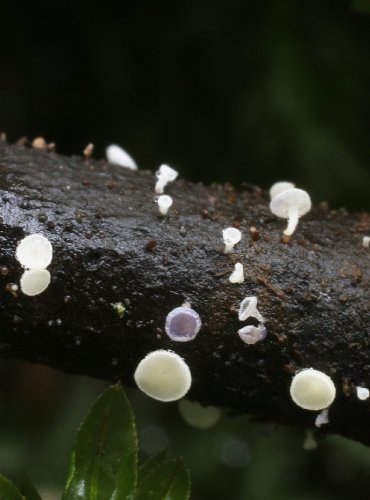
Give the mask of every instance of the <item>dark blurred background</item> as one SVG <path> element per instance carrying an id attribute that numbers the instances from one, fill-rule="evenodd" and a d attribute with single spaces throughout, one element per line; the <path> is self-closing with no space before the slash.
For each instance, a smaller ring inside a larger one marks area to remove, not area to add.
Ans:
<path id="1" fill-rule="evenodd" d="M 195 181 L 231 181 L 239 186 L 245 181 L 267 188 L 276 180 L 291 180 L 309 191 L 315 203 L 326 199 L 330 205 L 370 211 L 370 0 L 268 0 L 260 2 L 243 0 L 181 1 L 32 1 L 0 1 L 0 130 L 6 132 L 11 143 L 24 135 L 31 139 L 39 135 L 57 144 L 58 153 L 80 154 L 89 141 L 95 144 L 94 156 L 101 158 L 108 143 L 120 143 L 143 168 L 155 169 L 162 161 L 174 166 L 182 176 Z M 338 438 L 328 438 L 312 451 L 303 451 L 304 432 L 249 424 L 246 417 L 224 416 L 214 428 L 203 431 L 186 426 L 174 405 L 159 405 L 132 391 L 131 397 L 138 416 L 143 458 L 169 445 L 172 451 L 184 455 L 193 475 L 193 499 L 228 499 L 232 500 L 364 498 L 370 487 L 370 449 Z M 0 470 L 16 477 L 26 468 L 51 500 L 57 498 L 64 479 L 75 430 L 85 412 L 105 383 L 61 374 L 46 368 L 17 363 L 3 363 L 0 368 Z"/>

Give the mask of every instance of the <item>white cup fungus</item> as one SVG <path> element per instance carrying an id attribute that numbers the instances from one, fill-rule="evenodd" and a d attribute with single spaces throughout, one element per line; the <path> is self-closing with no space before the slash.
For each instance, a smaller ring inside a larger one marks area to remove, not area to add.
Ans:
<path id="1" fill-rule="evenodd" d="M 329 407 L 335 399 L 336 391 L 335 385 L 330 377 L 324 373 L 312 368 L 301 370 L 293 377 L 290 388 L 290 394 L 295 404 L 304 409 L 314 411 L 322 410 Z"/>
<path id="2" fill-rule="evenodd" d="M 211 406 L 204 406 L 199 403 L 194 401 L 190 401 L 186 399 L 181 399 L 178 404 L 179 413 L 187 424 L 193 427 L 200 429 L 206 429 L 210 428 L 216 424 L 221 417 L 221 409 L 217 407 Z"/>
<path id="3" fill-rule="evenodd" d="M 370 245 L 370 237 L 368 236 L 364 236 L 362 242 L 362 244 L 364 248 L 368 248 Z"/>
<path id="4" fill-rule="evenodd" d="M 106 148 L 106 153 L 107 161 L 111 164 L 121 166 L 133 170 L 137 170 L 138 168 L 136 163 L 132 157 L 122 148 L 118 145 L 112 144 Z"/>
<path id="5" fill-rule="evenodd" d="M 35 233 L 23 238 L 16 249 L 16 258 L 25 269 L 45 269 L 51 262 L 53 254 L 52 246 L 50 242 L 47 238 L 40 234 Z"/>
<path id="6" fill-rule="evenodd" d="M 168 213 L 169 209 L 172 205 L 173 204 L 173 200 L 171 196 L 167 195 L 160 195 L 157 200 L 159 211 L 162 216 L 166 216 Z"/>
<path id="7" fill-rule="evenodd" d="M 291 188 L 284 191 L 272 198 L 270 205 L 271 212 L 278 217 L 288 219 L 288 223 L 287 227 L 284 231 L 284 235 L 289 236 L 293 234 L 297 226 L 300 217 L 310 211 L 311 207 L 311 199 L 307 192 L 303 190 L 295 188 Z"/>
<path id="8" fill-rule="evenodd" d="M 163 164 L 164 165 L 161 165 L 156 173 L 157 180 L 155 186 L 155 192 L 158 194 L 162 194 L 164 193 L 164 189 L 168 183 L 172 182 L 177 178 L 178 174 L 178 172 L 171 167 L 167 165 Z"/>
<path id="9" fill-rule="evenodd" d="M 369 398 L 370 394 L 369 389 L 365 388 L 366 387 L 357 386 L 356 389 L 357 398 L 360 400 L 365 400 Z"/>
<path id="10" fill-rule="evenodd" d="M 20 281 L 20 286 L 22 293 L 28 296 L 35 296 L 40 294 L 46 290 L 50 283 L 51 279 L 50 273 L 45 269 L 36 269 L 32 270 L 26 270 L 23 274 Z"/>
<path id="11" fill-rule="evenodd" d="M 269 191 L 270 198 L 272 199 L 281 193 L 289 189 L 295 188 L 295 184 L 291 182 L 285 181 L 280 181 L 272 185 Z"/>
<path id="12" fill-rule="evenodd" d="M 230 283 L 236 284 L 243 283 L 244 281 L 244 272 L 243 265 L 240 263 L 236 263 L 233 271 L 229 278 Z"/>
<path id="13" fill-rule="evenodd" d="M 329 412 L 327 408 L 325 409 L 323 409 L 316 417 L 315 422 L 315 426 L 319 428 L 323 425 L 325 425 L 329 424 Z"/>
<path id="14" fill-rule="evenodd" d="M 242 234 L 240 230 L 236 228 L 232 227 L 228 227 L 222 231 L 224 243 L 225 244 L 224 253 L 230 253 L 233 248 L 241 239 Z"/>
<path id="15" fill-rule="evenodd" d="M 266 335 L 267 335 L 267 331 L 263 324 L 258 325 L 260 326 L 248 325 L 239 330 L 238 329 L 238 334 L 241 340 L 245 343 L 250 345 L 255 344 L 265 339 Z"/>
<path id="16" fill-rule="evenodd" d="M 161 350 L 157 350 L 150 353 L 140 361 L 135 371 L 134 378 L 137 385 L 141 391 L 154 399 L 164 402 L 169 402 L 183 398 L 190 388 L 192 379 L 190 369 L 184 360 L 177 354 L 171 351 Z"/>
<path id="17" fill-rule="evenodd" d="M 238 315 L 239 321 L 244 321 L 251 317 L 256 318 L 259 322 L 264 323 L 264 318 L 260 313 L 257 308 L 257 297 L 253 296 L 249 296 L 244 298 L 240 304 Z"/>

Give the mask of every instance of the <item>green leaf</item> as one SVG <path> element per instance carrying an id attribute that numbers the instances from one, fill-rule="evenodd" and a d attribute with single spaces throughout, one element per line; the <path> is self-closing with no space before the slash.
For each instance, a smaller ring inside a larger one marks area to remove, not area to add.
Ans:
<path id="1" fill-rule="evenodd" d="M 190 481 L 188 472 L 181 459 L 167 460 L 165 452 L 163 452 L 148 461 L 139 469 L 138 490 L 134 500 L 187 500 L 190 495 Z"/>
<path id="2" fill-rule="evenodd" d="M 25 497 L 21 495 L 21 494 L 14 484 L 8 479 L 0 474 L 0 500 L 25 500 Z"/>
<path id="3" fill-rule="evenodd" d="M 28 476 L 25 476 L 20 486 L 20 491 L 26 500 L 42 500 L 41 497 L 31 482 Z"/>
<path id="4" fill-rule="evenodd" d="M 132 496 L 135 492 L 137 477 L 137 457 L 138 447 L 135 423 L 131 408 L 121 385 L 116 385 L 109 388 L 99 397 L 79 430 L 73 452 L 65 490 L 61 500 L 123 500 Z"/>

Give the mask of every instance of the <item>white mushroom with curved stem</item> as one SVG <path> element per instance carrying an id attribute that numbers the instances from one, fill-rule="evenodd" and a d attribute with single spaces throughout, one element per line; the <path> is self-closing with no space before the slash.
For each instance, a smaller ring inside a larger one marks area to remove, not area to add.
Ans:
<path id="1" fill-rule="evenodd" d="M 312 368 L 308 368 L 299 372 L 293 377 L 290 388 L 290 395 L 295 404 L 304 409 L 314 411 L 322 410 L 328 408 L 334 400 L 336 395 L 336 389 L 332 380 L 329 376 L 322 372 Z"/>
<path id="2" fill-rule="evenodd" d="M 279 181 L 272 185 L 269 191 L 270 198 L 272 199 L 281 193 L 289 189 L 295 188 L 295 184 L 291 182 L 285 181 Z"/>
<path id="3" fill-rule="evenodd" d="M 253 296 L 249 296 L 244 298 L 240 304 L 238 315 L 239 321 L 244 321 L 251 317 L 256 318 L 260 323 L 264 323 L 264 318 L 260 313 L 257 308 L 257 297 Z"/>
<path id="4" fill-rule="evenodd" d="M 167 195 L 160 195 L 157 200 L 159 211 L 162 216 L 166 216 L 168 213 L 169 209 L 172 205 L 173 204 L 173 200 L 171 196 Z"/>
<path id="5" fill-rule="evenodd" d="M 327 408 L 325 408 L 318 414 L 315 420 L 315 426 L 319 428 L 323 425 L 327 425 L 329 422 L 329 412 Z"/>
<path id="6" fill-rule="evenodd" d="M 175 401 L 185 396 L 190 388 L 192 380 L 190 369 L 184 360 L 175 352 L 163 350 L 157 350 L 150 353 L 140 361 L 135 371 L 134 376 L 135 381 L 140 390 L 149 396 L 157 400 L 164 402 L 168 402 Z"/>
<path id="7" fill-rule="evenodd" d="M 229 228 L 224 229 L 222 233 L 223 233 L 223 238 L 225 245 L 224 249 L 224 253 L 230 253 L 233 248 L 241 239 L 242 234 L 240 230 L 236 228 L 232 227 L 227 227 Z"/>
<path id="8" fill-rule="evenodd" d="M 288 219 L 288 223 L 287 227 L 284 231 L 284 235 L 289 236 L 293 234 L 297 226 L 300 217 L 309 212 L 311 208 L 311 199 L 307 192 L 303 190 L 295 188 L 291 188 L 282 192 L 273 198 L 270 203 L 271 212 L 275 215 L 282 218 Z"/>
<path id="9" fill-rule="evenodd" d="M 168 183 L 172 182 L 177 178 L 178 174 L 178 172 L 171 167 L 165 164 L 164 164 L 162 165 L 161 165 L 156 173 L 157 180 L 155 186 L 155 192 L 159 194 L 160 194 L 164 193 L 164 189 Z"/>
<path id="10" fill-rule="evenodd" d="M 136 163 L 132 157 L 122 148 L 118 145 L 112 144 L 106 148 L 106 153 L 107 161 L 111 164 L 121 166 L 133 170 L 137 170 L 138 168 Z"/>
<path id="11" fill-rule="evenodd" d="M 236 263 L 233 271 L 229 278 L 230 283 L 236 284 L 243 283 L 244 281 L 244 272 L 243 265 L 240 263 Z"/>

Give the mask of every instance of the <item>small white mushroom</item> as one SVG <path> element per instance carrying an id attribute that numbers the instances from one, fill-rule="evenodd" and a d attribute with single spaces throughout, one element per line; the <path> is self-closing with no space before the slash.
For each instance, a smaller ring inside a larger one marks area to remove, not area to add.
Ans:
<path id="1" fill-rule="evenodd" d="M 133 170 L 137 170 L 138 168 L 136 163 L 134 160 L 124 149 L 117 145 L 112 144 L 106 148 L 106 153 L 107 161 L 111 164 L 121 166 Z"/>
<path id="2" fill-rule="evenodd" d="M 290 388 L 290 394 L 295 404 L 304 409 L 315 411 L 322 410 L 329 407 L 335 399 L 336 391 L 334 383 L 329 376 L 322 372 L 311 368 L 300 371 L 294 376 Z"/>
<path id="3" fill-rule="evenodd" d="M 370 245 L 370 237 L 368 236 L 364 236 L 362 242 L 362 244 L 364 248 L 368 248 Z"/>
<path id="4" fill-rule="evenodd" d="M 240 230 L 236 228 L 232 227 L 227 227 L 229 228 L 224 229 L 222 233 L 223 233 L 223 239 L 225 244 L 224 253 L 230 253 L 233 248 L 241 239 L 242 234 Z"/>
<path id="5" fill-rule="evenodd" d="M 289 189 L 295 188 L 295 184 L 291 182 L 284 181 L 280 181 L 272 185 L 269 191 L 270 197 L 272 199 L 281 193 Z"/>
<path id="6" fill-rule="evenodd" d="M 244 272 L 243 265 L 240 263 L 236 263 L 233 271 L 229 278 L 229 281 L 232 283 L 243 283 L 244 281 Z"/>
<path id="7" fill-rule="evenodd" d="M 221 409 L 217 407 L 211 406 L 204 406 L 197 402 L 190 401 L 186 399 L 181 399 L 178 404 L 179 412 L 186 423 L 193 427 L 200 429 L 207 429 L 215 425 L 219 420 L 221 416 Z"/>
<path id="8" fill-rule="evenodd" d="M 162 165 L 161 165 L 156 173 L 157 179 L 157 181 L 155 185 L 155 192 L 159 194 L 160 194 L 164 193 L 164 189 L 168 183 L 172 182 L 177 178 L 178 174 L 178 172 L 169 166 L 164 164 Z"/>
<path id="9" fill-rule="evenodd" d="M 35 296 L 41 294 L 49 286 L 51 279 L 50 273 L 45 269 L 37 269 L 35 270 L 28 270 L 24 272 L 21 278 L 20 282 L 20 286 L 21 290 L 25 295 L 30 296 Z"/>
<path id="10" fill-rule="evenodd" d="M 52 246 L 49 240 L 41 234 L 32 234 L 22 239 L 16 250 L 16 258 L 25 269 L 44 269 L 51 263 L 53 252 Z"/>
<path id="11" fill-rule="evenodd" d="M 157 200 L 159 211 L 162 216 L 166 216 L 170 207 L 172 206 L 173 202 L 173 200 L 171 196 L 167 195 L 160 195 Z"/>
<path id="12" fill-rule="evenodd" d="M 135 371 L 134 378 L 137 385 L 142 392 L 155 399 L 160 401 L 167 402 L 174 401 L 184 397 L 190 388 L 192 379 L 190 369 L 184 360 L 177 354 L 171 351 L 161 350 L 157 350 L 148 354 L 138 365 Z"/>
<path id="13" fill-rule="evenodd" d="M 325 425 L 329 423 L 329 413 L 327 408 L 325 409 L 323 409 L 317 416 L 315 420 L 315 426 L 319 428 L 323 425 Z"/>
<path id="14" fill-rule="evenodd" d="M 357 386 L 356 389 L 356 391 L 358 399 L 363 400 L 365 400 L 369 398 L 370 394 L 369 389 L 365 388 L 366 387 Z"/>
<path id="15" fill-rule="evenodd" d="M 267 329 L 261 324 L 258 326 L 248 325 L 239 330 L 238 329 L 238 334 L 241 340 L 247 344 L 251 345 L 259 342 L 265 338 L 267 334 Z"/>
<path id="16" fill-rule="evenodd" d="M 295 188 L 291 188 L 282 192 L 273 198 L 270 203 L 270 210 L 275 215 L 282 218 L 288 219 L 288 226 L 284 231 L 284 235 L 291 236 L 295 230 L 299 220 L 299 218 L 311 210 L 311 199 L 307 192 L 303 190 Z"/>
<path id="17" fill-rule="evenodd" d="M 257 308 L 257 297 L 253 296 L 245 297 L 240 304 L 239 310 L 238 317 L 240 321 L 244 321 L 251 317 L 256 318 L 260 323 L 264 323 L 264 318 L 260 313 Z"/>

